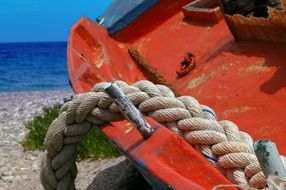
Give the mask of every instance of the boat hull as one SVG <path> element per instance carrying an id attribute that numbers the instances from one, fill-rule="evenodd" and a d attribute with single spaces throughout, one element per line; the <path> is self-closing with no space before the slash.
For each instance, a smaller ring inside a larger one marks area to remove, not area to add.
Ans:
<path id="1" fill-rule="evenodd" d="M 286 63 L 286 45 L 268 42 L 240 41 L 235 40 L 224 19 L 209 22 L 194 20 L 186 20 L 182 7 L 191 1 L 172 1 L 166 0 L 156 4 L 130 24 L 112 36 L 108 32 L 89 19 L 83 17 L 72 27 L 68 45 L 68 67 L 70 79 L 75 93 L 88 92 L 94 84 L 103 81 L 123 80 L 130 84 L 143 79 L 150 79 L 149 75 L 128 55 L 128 48 L 136 49 L 149 65 L 153 68 L 181 95 L 190 95 L 198 99 L 200 103 L 207 105 L 215 110 L 220 120 L 230 120 L 236 123 L 242 131 L 249 133 L 254 140 L 263 139 L 270 139 L 276 143 L 281 154 L 286 154 L 285 137 L 281 134 L 286 134 L 286 87 Z M 168 186 L 178 189 L 197 189 L 202 188 L 209 189 L 218 184 L 230 183 L 198 154 L 191 146 L 184 144 L 179 146 L 180 138 L 164 129 L 155 121 L 151 122 L 153 126 L 160 126 L 156 137 L 160 142 L 149 140 L 143 142 L 142 138 L 136 130 L 130 130 L 133 132 L 121 135 L 128 123 L 124 121 L 120 123 L 113 123 L 101 130 L 129 157 L 133 160 L 140 170 L 142 162 L 146 172 Z M 177 75 L 176 71 L 188 52 L 192 52 L 196 60 L 196 67 L 183 77 Z M 159 149 L 168 147 L 169 154 L 149 157 L 149 155 L 156 155 Z M 172 156 L 179 149 L 187 150 L 177 157 Z M 169 157 L 176 160 L 176 164 L 172 165 Z M 178 179 L 178 184 L 174 182 L 174 178 Z M 129 146 L 136 147 L 129 150 Z M 175 145 L 181 147 L 175 149 Z"/>

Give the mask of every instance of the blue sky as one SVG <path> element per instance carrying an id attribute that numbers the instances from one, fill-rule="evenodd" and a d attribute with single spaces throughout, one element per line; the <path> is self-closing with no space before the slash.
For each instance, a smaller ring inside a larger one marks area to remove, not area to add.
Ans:
<path id="1" fill-rule="evenodd" d="M 101 15 L 112 1 L 113 0 L 0 0 L 0 42 L 23 42 L 46 41 L 67 41 L 69 30 L 72 24 L 78 20 L 80 16 L 86 16 L 94 20 L 97 16 Z"/>

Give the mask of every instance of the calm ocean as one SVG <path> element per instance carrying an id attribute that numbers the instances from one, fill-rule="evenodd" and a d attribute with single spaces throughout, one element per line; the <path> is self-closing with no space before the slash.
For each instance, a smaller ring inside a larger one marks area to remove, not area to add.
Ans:
<path id="1" fill-rule="evenodd" d="M 49 42 L 47 43 L 0 43 L 0 92 L 22 91 L 43 90 L 66 89 L 71 89 L 68 83 L 68 79 L 66 63 L 66 50 L 67 42 Z"/>

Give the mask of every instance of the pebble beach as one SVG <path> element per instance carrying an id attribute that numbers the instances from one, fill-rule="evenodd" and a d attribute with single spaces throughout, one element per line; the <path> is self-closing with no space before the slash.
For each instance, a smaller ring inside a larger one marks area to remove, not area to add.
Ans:
<path id="1" fill-rule="evenodd" d="M 37 115 L 42 115 L 44 107 L 50 107 L 60 103 L 63 103 L 65 98 L 69 98 L 74 94 L 69 90 L 62 90 L 58 91 L 42 91 L 20 92 L 10 92 L 0 93 L 0 174 L 0 190 L 6 190 L 15 189 L 13 190 L 43 189 L 40 183 L 39 174 L 39 169 L 40 159 L 42 152 L 40 151 L 24 151 L 21 143 L 27 134 L 29 130 L 25 127 L 25 123 L 29 122 Z M 79 173 L 76 182 L 77 189 L 95 189 L 113 189 L 112 184 L 113 178 L 116 179 L 127 164 L 125 158 L 120 157 L 118 158 L 101 160 L 95 159 L 84 160 L 78 164 Z M 112 171 L 111 173 L 107 171 Z"/>

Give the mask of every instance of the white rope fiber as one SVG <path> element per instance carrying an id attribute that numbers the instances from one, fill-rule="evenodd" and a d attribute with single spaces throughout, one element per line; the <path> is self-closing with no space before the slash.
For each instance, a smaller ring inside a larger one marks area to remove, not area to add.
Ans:
<path id="1" fill-rule="evenodd" d="M 143 114 L 150 116 L 173 131 L 184 136 L 185 139 L 191 144 L 232 182 L 237 185 L 260 189 L 267 188 L 267 182 L 252 148 L 253 141 L 249 135 L 240 131 L 238 127 L 230 121 L 217 121 L 214 111 L 206 106 L 200 104 L 197 100 L 192 97 L 188 96 L 175 97 L 174 93 L 167 87 L 162 85 L 155 85 L 148 81 L 140 81 L 130 86 L 121 80 L 116 82 L 127 97 Z M 75 96 L 73 100 L 63 105 L 60 111 L 60 115 L 50 126 L 44 142 L 46 149 L 41 162 L 41 171 L 40 178 L 45 189 L 75 189 L 74 181 L 77 174 L 77 168 L 75 164 L 76 156 L 76 146 L 82 139 L 91 127 L 101 125 L 105 123 L 124 119 L 121 114 L 119 109 L 109 96 L 104 92 L 104 88 L 108 83 L 105 82 L 95 85 L 91 92 Z M 285 157 L 281 156 L 285 164 Z"/>

